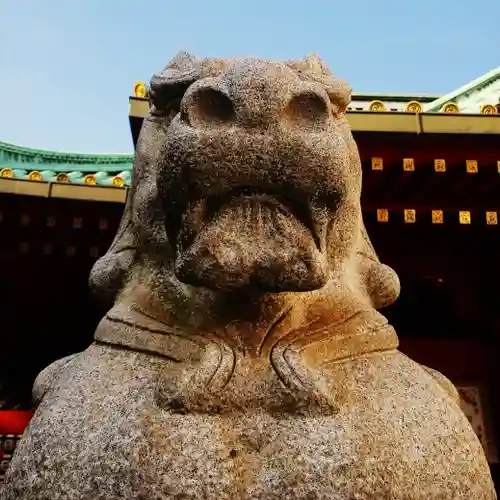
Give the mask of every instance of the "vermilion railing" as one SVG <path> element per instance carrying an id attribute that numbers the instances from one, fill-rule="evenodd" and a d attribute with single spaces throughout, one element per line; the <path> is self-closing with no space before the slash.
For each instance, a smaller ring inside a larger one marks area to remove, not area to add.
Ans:
<path id="1" fill-rule="evenodd" d="M 32 411 L 5 410 L 0 412 L 0 434 L 22 434 L 28 425 L 32 417 L 33 413 Z"/>

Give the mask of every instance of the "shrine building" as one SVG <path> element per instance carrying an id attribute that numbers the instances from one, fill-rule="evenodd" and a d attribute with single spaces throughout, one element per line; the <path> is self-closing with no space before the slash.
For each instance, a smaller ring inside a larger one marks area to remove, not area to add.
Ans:
<path id="1" fill-rule="evenodd" d="M 383 311 L 398 332 L 402 350 L 415 360 L 442 372 L 458 387 L 463 408 L 485 448 L 496 484 L 500 482 L 498 455 L 500 443 L 500 372 L 497 367 L 500 352 L 500 258 L 500 68 L 446 95 L 355 95 L 347 114 L 361 154 L 363 171 L 362 207 L 367 230 L 382 261 L 397 270 L 403 289 L 397 302 Z M 31 417 L 31 389 L 35 376 L 53 360 L 84 349 L 92 342 L 94 329 L 105 311 L 88 293 L 88 276 L 94 261 L 108 249 L 117 229 L 131 180 L 134 155 L 108 156 L 41 151 L 0 142 L 0 304 L 3 310 L 0 374 L 0 478 L 6 469 L 17 440 Z M 143 119 L 149 110 L 148 87 L 138 82 L 129 101 L 131 137 L 135 147 Z"/>

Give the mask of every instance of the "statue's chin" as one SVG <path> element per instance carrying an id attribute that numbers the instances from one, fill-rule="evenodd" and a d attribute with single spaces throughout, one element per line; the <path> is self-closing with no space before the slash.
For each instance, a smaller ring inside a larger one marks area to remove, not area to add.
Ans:
<path id="1" fill-rule="evenodd" d="M 218 291 L 234 291 L 246 288 L 269 292 L 288 292 L 311 291 L 321 288 L 327 283 L 329 274 L 327 260 L 317 247 L 311 231 L 290 212 L 254 198 L 240 198 L 220 208 L 208 223 L 204 225 L 186 245 L 178 245 L 175 267 L 176 275 L 180 281 L 196 286 L 201 286 Z"/>

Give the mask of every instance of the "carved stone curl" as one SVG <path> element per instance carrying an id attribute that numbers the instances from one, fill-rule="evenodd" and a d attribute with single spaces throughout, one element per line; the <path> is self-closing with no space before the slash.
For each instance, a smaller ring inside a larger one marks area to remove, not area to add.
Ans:
<path id="1" fill-rule="evenodd" d="M 52 364 L 37 379 L 34 391 L 39 407 L 13 459 L 2 500 L 232 499 L 416 499 L 493 500 L 495 496 L 484 453 L 465 416 L 460 412 L 452 385 L 439 374 L 419 366 L 398 351 L 396 333 L 376 310 L 396 300 L 400 286 L 394 271 L 379 262 L 360 217 L 361 165 L 345 114 L 350 98 L 349 88 L 329 72 L 317 56 L 284 63 L 254 59 L 198 59 L 182 52 L 151 81 L 151 107 L 138 143 L 132 186 L 119 231 L 108 253 L 96 263 L 91 275 L 91 288 L 111 305 L 97 329 L 94 342 L 86 351 Z"/>

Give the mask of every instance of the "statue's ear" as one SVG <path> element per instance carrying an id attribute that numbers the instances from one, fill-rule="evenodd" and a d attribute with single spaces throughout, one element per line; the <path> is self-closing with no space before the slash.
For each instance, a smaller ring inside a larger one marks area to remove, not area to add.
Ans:
<path id="1" fill-rule="evenodd" d="M 312 72 L 319 74 L 326 75 L 330 75 L 333 79 L 333 75 L 331 72 L 316 53 L 312 53 L 302 59 L 304 65 L 308 67 Z"/>
<path id="2" fill-rule="evenodd" d="M 322 84 L 325 88 L 331 101 L 337 106 L 341 112 L 345 111 L 351 100 L 351 91 L 349 85 L 344 81 L 334 76 L 318 55 L 313 53 L 299 60 L 286 62 L 288 66 L 298 72 L 299 76 L 305 80 L 315 81 Z"/>
<path id="3" fill-rule="evenodd" d="M 200 61 L 192 55 L 183 51 L 178 53 L 162 71 L 154 75 L 150 83 L 150 96 L 155 106 L 161 107 L 167 103 L 173 98 L 181 96 L 190 85 L 200 78 Z"/>
<path id="4" fill-rule="evenodd" d="M 400 293 L 400 281 L 395 271 L 388 266 L 381 263 L 376 253 L 370 240 L 363 221 L 361 217 L 360 231 L 357 248 L 358 269 L 363 283 L 373 306 L 377 309 L 389 306 L 396 301 Z"/>
<path id="5" fill-rule="evenodd" d="M 91 289 L 100 298 L 109 305 L 113 303 L 120 290 L 125 286 L 129 272 L 134 264 L 138 250 L 152 220 L 148 219 L 148 227 L 138 220 L 139 215 L 136 207 L 141 206 L 147 212 L 159 214 L 155 207 L 149 209 L 157 200 L 151 195 L 155 180 L 156 156 L 165 139 L 165 128 L 155 120 L 145 119 L 139 137 L 133 171 L 133 177 L 119 229 L 108 251 L 93 266 L 89 280 Z M 154 76 L 151 82 L 151 99 L 154 105 L 164 111 L 173 100 L 180 99 L 187 88 L 199 78 L 200 63 L 195 57 L 185 52 L 180 52 L 166 67 L 163 71 Z"/>

